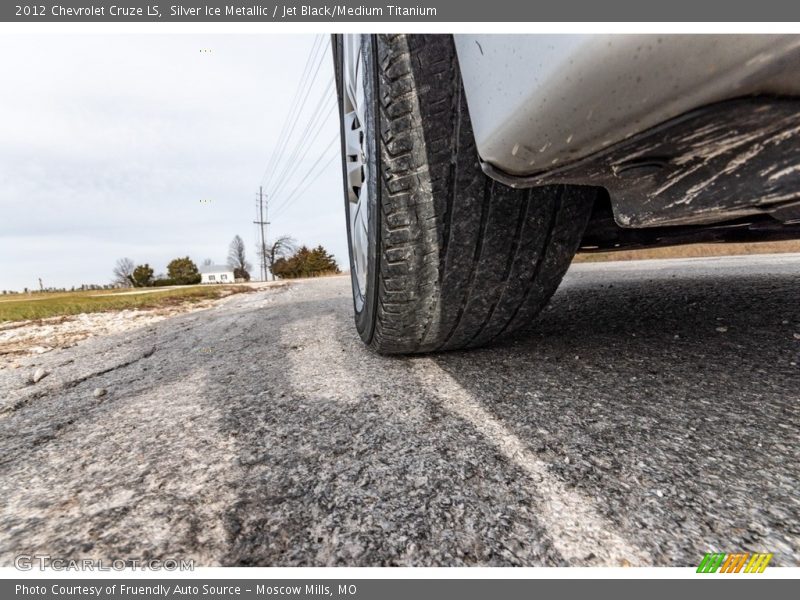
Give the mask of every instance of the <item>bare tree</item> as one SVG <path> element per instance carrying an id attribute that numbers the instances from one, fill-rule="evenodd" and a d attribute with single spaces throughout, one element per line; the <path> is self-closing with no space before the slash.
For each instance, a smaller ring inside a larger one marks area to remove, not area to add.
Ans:
<path id="1" fill-rule="evenodd" d="M 269 244 L 268 244 L 266 252 L 266 259 L 270 274 L 272 273 L 273 267 L 276 261 L 282 258 L 285 258 L 293 254 L 297 248 L 296 241 L 290 236 L 284 235 L 279 237 Z"/>
<path id="2" fill-rule="evenodd" d="M 214 263 L 212 259 L 210 258 L 205 258 L 202 264 L 204 266 L 212 266 Z"/>
<path id="3" fill-rule="evenodd" d="M 233 269 L 235 278 L 250 281 L 250 271 L 252 267 L 246 259 L 245 243 L 239 235 L 235 235 L 229 246 L 228 259 L 228 266 Z"/>
<path id="4" fill-rule="evenodd" d="M 251 268 L 246 259 L 245 243 L 239 235 L 236 235 L 231 242 L 229 246 L 228 259 L 228 266 L 234 269 L 239 268 L 247 270 Z"/>
<path id="5" fill-rule="evenodd" d="M 133 284 L 133 274 L 135 267 L 134 261 L 126 257 L 117 260 L 116 266 L 113 270 L 114 279 L 112 283 L 126 287 L 131 287 Z"/>

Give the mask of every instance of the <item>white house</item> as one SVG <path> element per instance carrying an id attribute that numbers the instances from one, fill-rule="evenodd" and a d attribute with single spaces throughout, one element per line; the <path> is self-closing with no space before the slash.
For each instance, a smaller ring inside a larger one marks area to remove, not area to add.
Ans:
<path id="1" fill-rule="evenodd" d="M 215 284 L 234 283 L 234 272 L 230 267 L 223 265 L 201 265 L 199 269 L 201 276 L 201 284 Z"/>

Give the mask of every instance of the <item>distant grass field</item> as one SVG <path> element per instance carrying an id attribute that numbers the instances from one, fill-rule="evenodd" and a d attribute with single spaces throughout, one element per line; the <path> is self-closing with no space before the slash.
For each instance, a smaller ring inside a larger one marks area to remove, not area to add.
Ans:
<path id="1" fill-rule="evenodd" d="M 596 253 L 583 253 L 576 255 L 573 261 L 577 263 L 588 262 L 619 261 L 654 259 L 687 258 L 778 253 L 800 253 L 800 240 L 772 242 L 744 243 L 694 244 L 661 248 L 630 250 Z"/>
<path id="2" fill-rule="evenodd" d="M 161 307 L 221 297 L 233 293 L 246 292 L 252 290 L 247 286 L 193 286 L 177 288 L 142 288 L 139 293 L 131 294 L 131 289 L 23 294 L 0 296 L 0 322 L 44 319 L 50 317 L 99 312 L 114 310 Z"/>

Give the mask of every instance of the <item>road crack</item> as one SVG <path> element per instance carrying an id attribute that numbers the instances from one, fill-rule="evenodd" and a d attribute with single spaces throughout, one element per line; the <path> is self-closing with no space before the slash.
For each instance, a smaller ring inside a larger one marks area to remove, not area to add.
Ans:
<path id="1" fill-rule="evenodd" d="M 155 343 L 143 353 L 123 362 L 87 374 L 77 378 L 64 381 L 43 389 L 37 390 L 21 397 L 15 402 L 9 405 L 0 408 L 0 417 L 13 413 L 32 401 L 43 398 L 51 394 L 61 392 L 72 389 L 90 380 L 131 366 L 139 362 L 152 356 L 157 350 L 157 345 Z"/>

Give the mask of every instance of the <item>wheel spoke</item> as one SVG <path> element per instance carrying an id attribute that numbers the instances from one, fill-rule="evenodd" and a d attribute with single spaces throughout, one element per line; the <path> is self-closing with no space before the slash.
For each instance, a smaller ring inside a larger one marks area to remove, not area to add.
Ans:
<path id="1" fill-rule="evenodd" d="M 366 103 L 363 43 L 365 37 L 360 35 L 344 35 L 343 39 L 342 58 L 343 121 L 348 210 L 348 216 L 350 228 L 350 250 L 353 262 L 353 276 L 357 310 L 361 309 L 366 293 L 367 284 L 368 252 L 370 235 L 369 214 L 369 170 L 367 158 Z"/>
<path id="2" fill-rule="evenodd" d="M 363 131 L 362 127 L 357 126 L 357 116 L 355 112 L 351 112 L 344 115 L 345 131 L 345 143 L 347 155 L 358 155 L 362 152 L 361 135 Z"/>

